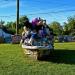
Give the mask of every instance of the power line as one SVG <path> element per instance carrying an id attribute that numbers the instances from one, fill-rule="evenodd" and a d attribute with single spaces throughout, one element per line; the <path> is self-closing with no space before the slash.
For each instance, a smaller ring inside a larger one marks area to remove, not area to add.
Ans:
<path id="1" fill-rule="evenodd" d="M 66 12 L 74 12 L 75 10 L 75 9 L 71 9 L 73 10 L 63 10 L 57 11 L 45 12 L 35 13 L 25 14 L 28 15 L 32 15 L 43 14 L 52 14 L 50 13 L 54 14 Z"/>
<path id="2" fill-rule="evenodd" d="M 28 15 L 32 15 L 45 14 L 56 14 L 66 12 L 75 12 L 75 9 L 72 9 L 68 10 L 64 10 L 56 11 L 46 12 L 34 13 L 27 14 L 23 15 L 19 15 L 22 16 Z M 4 15 L 6 16 L 0 16 L 1 17 L 9 18 L 12 17 L 16 17 L 16 15 L 8 15 L 10 16 Z"/>
<path id="3" fill-rule="evenodd" d="M 5 16 L 7 15 L 3 16 L 0 16 L 1 17 L 8 18 L 12 17 L 16 17 L 16 15 L 11 15 Z"/>

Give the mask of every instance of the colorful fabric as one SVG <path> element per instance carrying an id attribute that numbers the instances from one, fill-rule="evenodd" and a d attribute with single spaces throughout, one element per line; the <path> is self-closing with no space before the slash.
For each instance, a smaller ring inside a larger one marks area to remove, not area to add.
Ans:
<path id="1" fill-rule="evenodd" d="M 32 20 L 32 25 L 34 29 L 35 27 L 39 21 L 38 18 L 36 18 Z"/>

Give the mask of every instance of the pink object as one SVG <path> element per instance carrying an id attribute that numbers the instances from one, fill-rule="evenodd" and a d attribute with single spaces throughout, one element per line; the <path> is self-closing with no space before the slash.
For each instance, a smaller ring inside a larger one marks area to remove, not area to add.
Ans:
<path id="1" fill-rule="evenodd" d="M 36 24 L 40 21 L 38 20 L 40 19 L 36 18 L 32 20 L 32 24 L 33 26 L 38 25 Z"/>

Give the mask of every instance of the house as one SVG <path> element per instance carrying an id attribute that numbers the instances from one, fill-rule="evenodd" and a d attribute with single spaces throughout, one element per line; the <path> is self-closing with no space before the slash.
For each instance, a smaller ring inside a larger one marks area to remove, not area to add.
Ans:
<path id="1" fill-rule="evenodd" d="M 5 43 L 10 43 L 12 41 L 11 36 L 12 35 L 5 32 L 1 29 L 0 30 L 0 37 L 3 38 Z"/>

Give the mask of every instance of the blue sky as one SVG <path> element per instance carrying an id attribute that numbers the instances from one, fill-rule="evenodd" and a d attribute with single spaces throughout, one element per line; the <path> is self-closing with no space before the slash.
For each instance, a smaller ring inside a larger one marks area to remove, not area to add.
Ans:
<path id="1" fill-rule="evenodd" d="M 67 21 L 67 17 L 75 15 L 75 11 L 70 11 L 75 9 L 75 0 L 20 0 L 20 15 L 27 15 L 30 20 L 30 21 L 36 17 L 40 17 L 47 20 L 47 23 L 51 23 L 53 21 L 57 21 L 61 23 L 62 25 L 63 23 L 63 22 Z M 16 20 L 16 0 L 10 0 L 8 1 L 0 0 L 0 19 L 1 19 L 7 22 L 8 21 L 12 21 Z M 39 14 L 39 13 L 43 13 L 44 14 Z M 30 15 L 31 14 L 33 15 Z"/>

